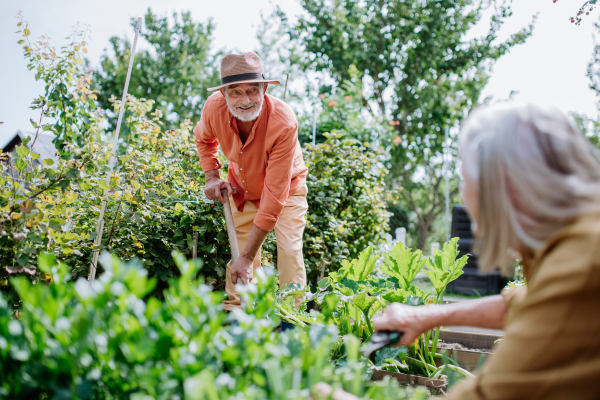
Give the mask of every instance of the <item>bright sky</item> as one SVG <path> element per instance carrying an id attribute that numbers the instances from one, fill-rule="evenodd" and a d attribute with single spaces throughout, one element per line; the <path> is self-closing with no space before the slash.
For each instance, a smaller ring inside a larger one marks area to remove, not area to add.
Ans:
<path id="1" fill-rule="evenodd" d="M 155 13 L 171 15 L 173 11 L 190 10 L 195 21 L 204 21 L 212 17 L 216 25 L 215 48 L 237 49 L 243 52 L 257 49 L 256 29 L 260 22 L 261 11 L 268 15 L 277 4 L 291 17 L 301 15 L 302 9 L 297 0 L 255 0 L 251 1 L 173 0 L 166 2 L 162 0 L 128 1 L 105 0 L 100 3 L 76 0 L 29 0 L 25 2 L 0 1 L 0 122 L 0 142 L 20 129 L 31 130 L 29 118 L 39 118 L 38 114 L 28 108 L 33 98 L 43 93 L 43 83 L 34 81 L 34 74 L 26 69 L 26 62 L 19 47 L 15 16 L 20 9 L 29 23 L 33 39 L 48 33 L 58 49 L 70 31 L 70 27 L 78 21 L 91 24 L 92 36 L 88 56 L 96 66 L 110 36 L 132 35 L 132 29 L 129 25 L 129 18 L 143 16 L 149 6 Z M 498 62 L 483 95 L 503 99 L 507 98 L 511 91 L 519 91 L 515 100 L 556 105 L 565 112 L 574 111 L 596 116 L 595 96 L 588 86 L 586 68 L 592 54 L 594 25 L 598 15 L 598 10 L 584 20 L 581 26 L 572 25 L 567 18 L 575 14 L 582 0 L 560 0 L 555 4 L 550 0 L 520 0 L 513 3 L 514 16 L 503 26 L 502 35 L 508 35 L 526 25 L 536 12 L 540 15 L 532 37 L 524 45 L 516 48 Z"/>

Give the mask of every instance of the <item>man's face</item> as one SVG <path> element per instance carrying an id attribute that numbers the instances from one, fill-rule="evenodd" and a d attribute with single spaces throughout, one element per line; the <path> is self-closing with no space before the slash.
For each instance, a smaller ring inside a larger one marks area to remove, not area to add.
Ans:
<path id="1" fill-rule="evenodd" d="M 228 107 L 233 116 L 245 122 L 252 121 L 258 118 L 262 110 L 264 95 L 263 87 L 261 83 L 243 83 L 239 84 L 234 84 L 221 89 L 224 96 L 225 96 Z"/>

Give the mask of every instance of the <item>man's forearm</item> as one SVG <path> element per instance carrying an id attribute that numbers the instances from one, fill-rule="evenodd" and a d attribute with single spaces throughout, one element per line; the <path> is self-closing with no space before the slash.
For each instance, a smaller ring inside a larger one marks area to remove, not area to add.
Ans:
<path id="1" fill-rule="evenodd" d="M 480 299 L 467 301 L 446 305 L 436 306 L 439 312 L 435 313 L 437 317 L 432 319 L 432 324 L 431 328 L 438 326 L 472 326 L 491 329 L 503 329 L 506 312 L 506 303 L 502 295 L 496 295 Z"/>
<path id="2" fill-rule="evenodd" d="M 213 169 L 215 170 L 206 171 L 205 174 L 205 180 L 207 183 L 211 180 L 214 179 L 220 179 L 219 169 Z"/>
<path id="3" fill-rule="evenodd" d="M 251 231 L 249 239 L 246 245 L 242 251 L 240 257 L 252 262 L 258 253 L 258 252 L 267 236 L 269 232 L 263 230 L 254 225 Z"/>

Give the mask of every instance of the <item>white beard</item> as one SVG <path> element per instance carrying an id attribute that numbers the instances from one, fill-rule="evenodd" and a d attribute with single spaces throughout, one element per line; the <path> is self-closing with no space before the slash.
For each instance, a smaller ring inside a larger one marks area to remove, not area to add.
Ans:
<path id="1" fill-rule="evenodd" d="M 232 115 L 236 118 L 244 122 L 248 122 L 256 120 L 261 114 L 264 102 L 264 89 L 260 88 L 260 103 L 251 103 L 249 104 L 257 106 L 257 111 L 248 116 L 240 115 L 237 110 L 238 107 L 233 107 L 230 105 L 227 90 L 225 90 L 225 97 L 228 108 Z"/>

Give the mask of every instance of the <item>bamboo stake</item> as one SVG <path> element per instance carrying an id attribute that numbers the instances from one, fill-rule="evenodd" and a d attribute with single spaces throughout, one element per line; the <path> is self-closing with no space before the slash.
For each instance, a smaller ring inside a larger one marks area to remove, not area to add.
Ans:
<path id="1" fill-rule="evenodd" d="M 134 41 L 132 47 L 126 79 L 116 128 L 114 135 L 112 153 L 109 163 L 109 170 L 107 173 L 106 181 L 109 186 L 110 184 L 110 180 L 118 161 L 117 158 L 117 154 L 119 134 L 127 98 L 127 94 L 135 53 L 137 42 L 142 21 L 141 16 L 138 20 L 136 27 Z M 95 279 L 104 225 L 104 215 L 106 210 L 108 193 L 107 190 L 103 197 L 98 221 L 96 229 L 96 236 L 94 242 L 94 249 L 88 279 L 91 283 Z"/>
<path id="2" fill-rule="evenodd" d="M 283 96 L 282 100 L 285 102 L 286 95 L 287 91 L 287 86 L 289 77 L 289 73 L 287 74 L 286 75 L 286 80 L 284 90 Z"/>
<path id="3" fill-rule="evenodd" d="M 197 259 L 198 238 L 198 232 L 194 232 L 193 235 L 193 244 L 192 255 L 192 259 Z"/>

